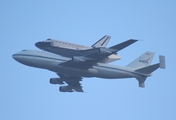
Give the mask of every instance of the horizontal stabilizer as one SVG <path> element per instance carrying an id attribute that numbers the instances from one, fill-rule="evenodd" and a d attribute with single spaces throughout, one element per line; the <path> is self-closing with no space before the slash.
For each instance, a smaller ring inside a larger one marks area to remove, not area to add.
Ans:
<path id="1" fill-rule="evenodd" d="M 135 70 L 136 71 L 141 73 L 148 74 L 152 73 L 154 71 L 159 68 L 159 64 L 160 63 L 149 66 L 139 69 Z"/>
<path id="2" fill-rule="evenodd" d="M 123 49 L 137 41 L 139 40 L 131 39 L 129 40 L 128 40 L 119 44 L 113 46 L 108 49 L 110 49 L 115 50 L 113 51 L 117 52 Z"/>
<path id="3" fill-rule="evenodd" d="M 161 56 L 160 54 L 159 59 L 159 63 L 145 67 L 135 70 L 136 71 L 141 73 L 148 74 L 152 73 L 154 71 L 159 68 L 165 69 L 165 56 Z"/>
<path id="4" fill-rule="evenodd" d="M 154 71 L 159 68 L 161 68 L 165 69 L 165 57 L 160 55 L 159 58 L 159 63 L 145 67 L 135 70 L 137 72 L 145 74 L 150 74 Z M 139 87 L 144 87 L 144 83 L 147 77 L 137 76 L 136 79 L 137 79 L 139 83 Z"/>

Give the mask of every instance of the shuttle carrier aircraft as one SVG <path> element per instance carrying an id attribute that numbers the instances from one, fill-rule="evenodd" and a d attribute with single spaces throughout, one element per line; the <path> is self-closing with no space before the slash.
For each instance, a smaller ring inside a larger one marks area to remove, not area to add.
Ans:
<path id="1" fill-rule="evenodd" d="M 83 92 L 82 86 L 80 82 L 81 80 L 82 82 L 83 77 L 95 77 L 108 79 L 131 78 L 136 78 L 139 83 L 139 87 L 144 87 L 144 83 L 147 77 L 150 77 L 152 74 L 152 72 L 159 68 L 165 68 L 165 57 L 163 56 L 159 56 L 159 63 L 152 65 L 151 64 L 154 54 L 153 52 L 146 52 L 125 67 L 112 65 L 105 63 L 100 63 L 101 60 L 114 53 L 118 51 L 118 47 L 121 50 L 124 46 L 123 47 L 123 43 L 122 46 L 118 45 L 120 46 L 112 47 L 107 49 L 103 48 L 96 48 L 91 50 L 92 52 L 85 56 L 78 56 L 66 57 L 60 56 L 56 54 L 52 54 L 44 52 L 32 50 L 24 50 L 18 53 L 12 55 L 13 58 L 20 63 L 21 63 L 28 66 L 40 68 L 49 70 L 56 73 L 59 77 L 60 78 L 51 78 L 50 81 L 51 84 L 59 84 L 64 86 L 59 86 L 61 87 L 58 89 L 62 92 Z M 98 54 L 98 59 L 95 55 L 97 56 Z M 62 84 L 67 84 L 65 86 Z"/>

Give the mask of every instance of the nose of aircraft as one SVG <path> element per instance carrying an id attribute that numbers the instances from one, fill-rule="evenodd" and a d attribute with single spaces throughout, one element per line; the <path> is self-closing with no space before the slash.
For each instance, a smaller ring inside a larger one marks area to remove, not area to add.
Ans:
<path id="1" fill-rule="evenodd" d="M 21 60 L 20 59 L 18 55 L 17 54 L 13 54 L 12 57 L 14 59 L 17 61 Z"/>
<path id="2" fill-rule="evenodd" d="M 14 54 L 12 56 L 15 60 L 15 54 Z"/>
<path id="3" fill-rule="evenodd" d="M 16 53 L 12 55 L 12 58 L 21 63 L 23 60 L 24 62 L 24 57 L 22 55 L 25 51 L 26 53 L 26 50 L 22 50 L 21 52 Z"/>
<path id="4" fill-rule="evenodd" d="M 31 63 L 31 59 L 28 57 L 24 55 L 26 54 L 23 54 L 23 51 L 12 55 L 12 58 L 18 62 L 25 65 L 32 66 Z"/>
<path id="5" fill-rule="evenodd" d="M 40 48 L 40 47 L 42 43 L 43 42 L 39 42 L 35 43 L 35 46 L 39 48 Z"/>
<path id="6" fill-rule="evenodd" d="M 24 55 L 28 55 L 26 54 L 25 53 L 26 50 L 24 50 L 22 51 L 12 55 L 12 58 L 18 62 L 26 65 L 29 63 L 27 62 L 31 60 L 30 59 Z"/>
<path id="7" fill-rule="evenodd" d="M 41 49 L 48 46 L 51 46 L 51 43 L 49 42 L 39 42 L 35 43 L 35 46 Z"/>

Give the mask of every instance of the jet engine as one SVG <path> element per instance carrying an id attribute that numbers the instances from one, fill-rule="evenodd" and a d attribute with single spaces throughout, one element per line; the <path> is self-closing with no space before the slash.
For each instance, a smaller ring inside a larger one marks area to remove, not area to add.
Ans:
<path id="1" fill-rule="evenodd" d="M 104 55 L 109 54 L 113 53 L 112 52 L 105 48 L 99 48 L 99 54 Z"/>
<path id="2" fill-rule="evenodd" d="M 80 57 L 77 56 L 73 56 L 72 58 L 72 62 L 77 63 L 86 61 Z"/>
<path id="3" fill-rule="evenodd" d="M 67 86 L 60 86 L 59 90 L 61 91 L 59 92 L 74 92 L 72 89 Z"/>
<path id="4" fill-rule="evenodd" d="M 50 83 L 53 84 L 64 84 L 63 79 L 59 78 L 50 78 Z"/>

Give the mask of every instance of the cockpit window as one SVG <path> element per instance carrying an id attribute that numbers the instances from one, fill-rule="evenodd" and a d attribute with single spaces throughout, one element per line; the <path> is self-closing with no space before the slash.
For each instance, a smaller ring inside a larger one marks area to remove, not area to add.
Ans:
<path id="1" fill-rule="evenodd" d="M 27 50 L 23 50 L 21 51 L 25 51 Z"/>
<path id="2" fill-rule="evenodd" d="M 52 40 L 50 38 L 46 40 Z"/>

